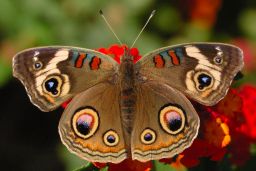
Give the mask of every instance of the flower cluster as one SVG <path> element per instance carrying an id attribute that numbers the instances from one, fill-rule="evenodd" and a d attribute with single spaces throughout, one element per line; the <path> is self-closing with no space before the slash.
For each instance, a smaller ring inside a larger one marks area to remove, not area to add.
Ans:
<path id="1" fill-rule="evenodd" d="M 121 57 L 124 53 L 124 49 L 125 49 L 128 47 L 125 45 L 122 46 L 114 45 L 109 48 L 99 48 L 98 51 L 102 53 L 106 54 L 110 56 L 120 64 L 120 61 Z M 134 63 L 136 63 L 141 57 L 137 48 L 130 48 L 132 49 L 128 49 L 130 50 L 130 54 L 134 57 Z"/>
<path id="2" fill-rule="evenodd" d="M 249 85 L 245 85 L 237 89 L 231 88 L 224 99 L 220 101 L 217 105 L 210 107 L 204 106 L 192 101 L 193 104 L 199 115 L 201 122 L 200 128 L 198 136 L 190 147 L 175 157 L 170 159 L 162 159 L 159 161 L 165 163 L 177 168 L 193 167 L 199 164 L 201 159 L 206 157 L 213 161 L 221 161 L 225 155 L 231 156 L 228 158 L 233 164 L 240 165 L 244 164 L 250 157 L 250 145 L 256 142 L 256 109 L 254 106 L 256 103 L 256 88 Z M 118 164 L 113 164 L 93 163 L 96 167 L 101 168 L 107 166 L 109 167 L 109 171 L 115 170 L 130 171 L 149 171 L 153 166 L 153 162 L 142 163 L 135 160 L 127 159 Z M 121 57 L 124 53 L 124 48 L 128 48 L 125 46 L 114 45 L 109 48 L 100 48 L 99 51 L 112 57 L 119 63 Z M 136 63 L 141 57 L 138 50 L 135 48 L 131 48 L 131 54 L 134 58 L 134 63 Z M 65 102 L 64 107 L 68 104 Z"/>
<path id="3" fill-rule="evenodd" d="M 254 106 L 256 103 L 256 88 L 248 85 L 244 85 L 239 89 L 231 89 L 223 100 L 222 100 L 216 105 L 212 107 L 207 107 L 197 104 L 194 105 L 200 117 L 201 125 L 198 137 L 194 142 L 191 147 L 187 149 L 176 158 L 179 159 L 174 161 L 182 164 L 187 167 L 192 167 L 198 165 L 200 162 L 200 158 L 207 157 L 214 161 L 219 161 L 223 158 L 225 154 L 230 154 L 230 160 L 233 164 L 238 165 L 242 165 L 249 159 L 250 155 L 250 145 L 256 142 L 256 110 Z"/>

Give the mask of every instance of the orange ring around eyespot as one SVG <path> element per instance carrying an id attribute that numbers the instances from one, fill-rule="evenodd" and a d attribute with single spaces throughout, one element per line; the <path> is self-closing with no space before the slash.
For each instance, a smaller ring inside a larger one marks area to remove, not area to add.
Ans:
<path id="1" fill-rule="evenodd" d="M 141 142 L 147 145 L 154 143 L 156 139 L 156 133 L 151 129 L 148 128 L 144 129 L 144 130 L 141 134 L 140 138 Z M 152 139 L 150 141 L 146 141 L 144 138 L 145 135 L 148 134 L 148 133 L 152 135 Z"/>
<path id="2" fill-rule="evenodd" d="M 119 143 L 119 138 L 118 134 L 114 131 L 112 130 L 107 131 L 104 135 L 103 138 L 104 143 L 108 146 L 112 146 L 110 147 L 115 146 Z M 115 137 L 115 142 L 112 143 L 108 142 L 107 138 L 109 138 L 107 137 L 111 135 Z"/>
<path id="3" fill-rule="evenodd" d="M 99 125 L 99 119 L 98 115 L 96 111 L 90 108 L 87 108 L 80 110 L 75 113 L 72 119 L 72 126 L 75 133 L 77 135 L 81 138 L 86 139 L 92 136 L 96 131 Z M 79 130 L 77 128 L 77 121 L 80 116 L 85 115 L 85 114 L 90 115 L 93 117 L 92 129 L 91 127 L 89 134 L 85 135 L 79 132 Z"/>
<path id="4" fill-rule="evenodd" d="M 177 134 L 181 131 L 182 131 L 185 125 L 185 115 L 183 111 L 183 110 L 175 106 L 170 105 L 165 107 L 160 111 L 160 113 L 159 118 L 161 127 L 168 133 L 173 135 Z M 181 118 L 181 124 L 180 128 L 175 131 L 170 130 L 168 127 L 164 118 L 164 115 L 169 112 L 170 112 L 173 111 L 179 114 Z"/>
<path id="5" fill-rule="evenodd" d="M 213 76 L 209 73 L 205 71 L 199 71 L 194 74 L 194 78 L 193 78 L 196 85 L 195 86 L 198 91 L 202 92 L 206 90 L 211 88 L 212 86 L 213 88 L 214 81 Z M 198 86 L 201 84 L 198 82 L 198 78 L 200 74 L 204 74 L 212 78 L 210 79 L 212 80 L 210 85 L 201 90 L 200 88 L 199 90 Z"/>

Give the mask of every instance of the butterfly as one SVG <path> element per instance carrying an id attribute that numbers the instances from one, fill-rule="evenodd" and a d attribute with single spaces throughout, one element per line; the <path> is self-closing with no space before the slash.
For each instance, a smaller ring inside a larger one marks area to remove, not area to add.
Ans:
<path id="1" fill-rule="evenodd" d="M 189 99 L 207 106 L 212 106 L 219 102 L 226 94 L 235 76 L 243 68 L 243 52 L 237 47 L 232 45 L 219 43 L 189 43 L 166 47 L 150 52 L 134 63 L 129 48 L 125 48 L 120 65 L 109 56 L 93 50 L 74 47 L 60 46 L 41 47 L 24 50 L 13 57 L 13 75 L 19 79 L 24 85 L 32 103 L 43 111 L 50 111 L 55 109 L 67 100 L 72 99 L 62 115 L 59 124 L 59 134 L 64 145 L 72 152 L 83 159 L 93 162 L 107 162 L 118 163 L 127 158 L 135 159 L 143 162 L 153 160 L 172 157 L 189 147 L 197 136 L 200 123 L 198 115 Z"/>

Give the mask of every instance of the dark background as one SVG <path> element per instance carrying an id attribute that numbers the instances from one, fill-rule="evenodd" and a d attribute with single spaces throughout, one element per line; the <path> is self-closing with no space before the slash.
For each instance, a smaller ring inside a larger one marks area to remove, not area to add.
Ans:
<path id="1" fill-rule="evenodd" d="M 117 42 L 97 12 L 102 9 L 122 41 L 130 45 L 154 8 L 158 11 L 136 44 L 142 54 L 160 47 L 178 43 L 198 41 L 212 41 L 232 43 L 242 48 L 245 53 L 245 76 L 243 81 L 252 84 L 256 84 L 256 66 L 255 62 L 256 52 L 256 0 L 250 0 L 237 1 L 231 0 L 171 0 L 167 1 L 147 0 L 102 1 L 88 0 L 12 0 L 8 1 L 0 0 L 0 102 L 1 107 L 0 114 L 0 170 L 39 171 L 54 171 L 71 170 L 80 167 L 84 162 L 68 152 L 65 147 L 61 144 L 57 128 L 63 109 L 59 109 L 53 112 L 44 113 L 31 104 L 23 86 L 20 82 L 12 77 L 11 62 L 12 56 L 20 50 L 36 46 L 53 45 L 63 45 L 78 46 L 95 49 L 102 47 L 108 47 Z M 250 170 L 250 163 L 244 167 Z M 203 165 L 197 167 L 202 169 Z"/>

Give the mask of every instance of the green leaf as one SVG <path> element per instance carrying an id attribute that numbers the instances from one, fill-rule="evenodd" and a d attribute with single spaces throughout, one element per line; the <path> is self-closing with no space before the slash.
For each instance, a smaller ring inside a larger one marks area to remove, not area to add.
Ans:
<path id="1" fill-rule="evenodd" d="M 176 169 L 172 167 L 170 166 L 172 165 L 162 163 L 158 161 L 153 161 L 154 166 L 153 171 L 176 171 Z M 185 171 L 188 169 L 183 168 L 185 169 L 180 169 L 180 171 Z"/>
<path id="2" fill-rule="evenodd" d="M 0 56 L 0 87 L 2 87 L 10 80 L 12 71 L 11 66 L 9 66 Z"/>
<path id="3" fill-rule="evenodd" d="M 194 40 L 194 42 L 199 41 L 208 41 L 210 37 L 211 33 L 208 29 L 196 23 L 189 23 L 191 24 L 187 24 L 185 27 L 184 33 L 188 40 L 193 42 Z"/>
<path id="4" fill-rule="evenodd" d="M 96 167 L 91 163 L 88 163 L 88 164 L 78 169 L 74 170 L 75 171 L 99 171 L 100 169 Z"/>
<path id="5" fill-rule="evenodd" d="M 162 9 L 158 11 L 157 12 L 157 16 L 156 14 L 155 19 L 151 22 L 154 22 L 157 27 L 161 32 L 166 33 L 173 33 L 179 31 L 179 29 L 181 29 L 182 22 L 178 12 L 177 9 L 174 8 L 170 6 L 164 6 L 160 8 Z"/>
<path id="6" fill-rule="evenodd" d="M 81 159 L 75 155 L 69 152 L 65 146 L 64 145 L 60 145 L 58 148 L 58 153 L 60 157 L 65 164 L 66 170 L 69 171 L 73 170 L 80 167 L 80 166 L 85 167 L 83 166 L 88 166 L 86 165 L 90 163 L 86 161 Z"/>
<path id="7" fill-rule="evenodd" d="M 107 166 L 103 168 L 100 169 L 95 166 L 91 163 L 89 163 L 86 165 L 81 167 L 81 168 L 74 170 L 75 171 L 107 171 L 108 169 L 108 167 Z"/>
<path id="8" fill-rule="evenodd" d="M 242 14 L 241 13 L 238 23 L 239 21 L 239 25 L 244 34 L 250 39 L 256 40 L 256 24 L 255 20 L 256 16 L 256 10 L 254 9 L 247 9 L 245 10 L 244 10 Z"/>

